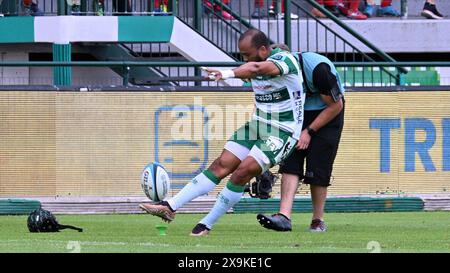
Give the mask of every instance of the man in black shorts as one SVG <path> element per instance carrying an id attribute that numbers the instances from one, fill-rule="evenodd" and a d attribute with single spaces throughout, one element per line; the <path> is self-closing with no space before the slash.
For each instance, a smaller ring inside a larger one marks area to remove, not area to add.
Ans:
<path id="1" fill-rule="evenodd" d="M 329 59 L 321 55 L 310 52 L 294 54 L 301 65 L 303 73 L 304 89 L 307 93 L 306 97 L 303 128 L 296 150 L 285 161 L 281 163 L 279 172 L 282 173 L 281 186 L 281 199 L 279 213 L 269 216 L 258 213 L 257 218 L 261 225 L 266 228 L 281 231 L 292 231 L 290 220 L 293 202 L 298 188 L 299 181 L 310 185 L 313 213 L 310 231 L 315 232 L 325 232 L 327 228 L 323 219 L 325 203 L 327 194 L 327 188 L 330 184 L 333 164 L 336 156 L 344 122 L 344 89 L 338 73 L 335 67 Z M 306 162 L 306 168 L 303 167 Z"/>

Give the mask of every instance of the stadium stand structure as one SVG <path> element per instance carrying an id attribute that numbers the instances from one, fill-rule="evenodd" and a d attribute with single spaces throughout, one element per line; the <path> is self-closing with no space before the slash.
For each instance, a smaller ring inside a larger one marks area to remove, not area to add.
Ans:
<path id="1" fill-rule="evenodd" d="M 177 19 L 170 16 L 74 16 L 14 17 L 15 12 L 3 13 L 9 15 L 0 21 L 0 29 L 3 34 L 0 38 L 1 61 L 16 60 L 28 61 L 31 55 L 40 60 L 53 53 L 48 43 L 57 41 L 64 43 L 71 42 L 71 51 L 75 54 L 83 54 L 97 60 L 115 60 L 128 61 L 159 60 L 168 61 L 179 60 L 202 61 L 237 61 L 237 37 L 249 27 L 256 27 L 266 32 L 273 42 L 288 42 L 295 51 L 313 51 L 325 54 L 335 61 L 371 61 L 372 57 L 377 60 L 383 60 L 382 52 L 419 54 L 423 52 L 444 52 L 448 51 L 449 37 L 446 33 L 450 20 L 428 21 L 421 19 L 414 19 L 413 14 L 419 15 L 421 1 L 413 0 L 408 1 L 410 20 L 390 19 L 375 19 L 363 21 L 346 20 L 341 18 L 321 19 L 314 18 L 310 12 L 310 1 L 304 0 L 292 1 L 291 11 L 300 15 L 300 20 L 292 20 L 289 25 L 290 37 L 285 34 L 286 26 L 282 20 L 271 18 L 261 20 L 249 19 L 254 9 L 252 0 L 240 1 L 232 1 L 229 8 L 237 20 L 226 20 L 216 11 L 210 10 L 198 0 L 199 7 L 195 7 L 195 0 L 179 1 L 176 9 Z M 122 83 L 125 74 L 130 85 L 161 84 L 152 80 L 161 77 L 201 75 L 199 71 L 192 68 L 188 69 L 145 67 L 137 68 L 131 66 L 128 72 L 121 68 L 72 68 L 74 85 Z M 52 69 L 46 68 L 2 68 L 0 84 L 52 84 Z M 396 85 L 396 68 L 385 71 L 386 77 L 382 80 L 372 79 L 374 85 Z M 150 4 L 137 1 L 133 7 L 133 15 L 152 15 Z M 57 5 L 48 0 L 40 0 L 39 7 L 48 15 L 58 15 Z M 437 72 L 446 83 L 450 78 L 450 71 L 438 69 Z M 87 7 L 82 8 L 81 15 L 95 15 L 88 0 Z M 114 15 L 110 1 L 105 1 L 105 15 Z M 372 41 L 381 51 L 375 53 L 366 41 Z M 406 75 L 406 83 L 422 84 L 423 79 L 411 81 Z M 3 10 L 9 5 L 18 1 L 4 1 Z M 362 35 L 364 40 L 354 35 L 353 31 Z M 449 3 L 443 3 L 442 10 L 447 8 Z M 356 79 L 348 82 L 350 84 L 360 82 Z M 92 77 L 93 71 L 97 76 L 97 82 Z M 202 11 L 209 12 L 206 16 L 202 15 Z M 337 23 L 345 22 L 343 27 Z M 399 3 L 394 3 L 398 9 Z"/>
<path id="2" fill-rule="evenodd" d="M 375 86 L 395 86 L 395 84 L 390 81 L 389 76 L 384 72 L 380 71 L 380 68 L 376 67 L 359 67 L 355 68 L 351 67 L 339 67 L 337 69 L 343 77 L 344 85 L 349 86 L 361 87 L 364 86 L 368 87 Z M 404 77 L 404 85 L 411 86 L 436 86 L 440 84 L 440 75 L 436 68 L 432 67 L 406 67 L 408 73 Z M 387 69 L 395 74 L 395 68 L 390 67 Z"/>
<path id="3" fill-rule="evenodd" d="M 152 16 L 148 17 L 138 16 L 134 17 L 108 16 L 101 17 L 97 16 L 58 16 L 54 17 L 36 17 L 32 18 L 26 17 L 22 18 L 8 17 L 0 21 L 0 32 L 6 34 L 1 36 L 0 42 L 9 44 L 18 43 L 51 43 L 55 44 L 88 43 L 85 48 L 100 60 L 122 60 L 133 61 L 137 59 L 130 50 L 119 44 L 129 42 L 165 43 L 175 48 L 177 53 L 183 56 L 186 60 L 199 62 L 206 61 L 231 62 L 236 61 L 217 46 L 206 39 L 189 27 L 176 17 L 171 16 L 157 17 Z M 132 68 L 129 77 L 135 82 L 145 83 L 145 77 L 168 76 L 149 68 Z M 186 42 L 185 38 L 189 36 L 189 43 Z M 9 29 L 18 30 L 10 33 Z M 149 29 L 157 30 L 149 33 Z M 98 46 L 93 43 L 103 43 Z"/>
<path id="4" fill-rule="evenodd" d="M 394 60 L 336 18 L 322 21 L 312 16 L 308 7 L 304 7 L 298 2 L 292 1 L 294 11 L 303 14 L 303 19 L 290 22 L 276 19 L 264 20 L 249 20 L 250 11 L 233 6 L 253 2 L 249 0 L 233 2 L 231 7 L 221 6 L 235 16 L 237 20 L 226 20 L 212 10 L 208 16 L 202 16 L 202 10 L 207 9 L 201 1 L 196 1 L 198 6 L 192 5 L 193 1 L 179 2 L 178 17 L 168 16 L 55 16 L 33 17 L 6 17 L 0 21 L 0 30 L 5 34 L 0 38 L 0 43 L 28 43 L 30 48 L 27 52 L 21 52 L 23 60 L 27 60 L 35 45 L 45 43 L 56 43 L 54 49 L 69 43 L 73 45 L 67 52 L 82 51 L 99 60 L 155 60 L 154 51 L 159 46 L 160 56 L 174 57 L 192 61 L 233 61 L 237 59 L 237 40 L 240 34 L 250 27 L 257 27 L 266 32 L 274 43 L 284 42 L 291 45 L 292 50 L 311 50 L 332 55 L 343 54 L 355 61 L 374 61 L 365 53 L 371 51 L 379 60 L 390 61 Z M 133 69 L 126 74 L 132 83 L 146 83 L 145 77 L 170 76 L 170 69 L 157 71 L 153 67 L 146 70 L 140 69 Z M 42 70 L 28 70 L 23 67 L 22 76 L 32 78 L 37 77 L 32 73 L 43 73 Z M 137 4 L 134 11 L 139 13 L 148 9 L 144 6 Z M 100 53 L 107 42 L 111 56 Z M 397 73 L 385 72 L 393 77 L 391 81 L 396 82 Z M 57 51 L 53 53 L 54 59 L 59 61 Z M 177 76 L 185 76 L 190 72 L 180 72 Z M 124 72 L 116 69 L 116 73 L 123 77 Z M 70 76 L 71 68 L 65 68 L 66 73 Z M 171 46 L 161 48 L 161 42 Z M 193 70 L 194 75 L 199 75 L 199 70 Z M 52 78 L 47 73 L 43 78 Z M 103 43 L 98 46 L 92 43 Z M 11 32 L 10 28 L 18 31 Z M 123 43 L 119 47 L 116 43 Z M 364 46 L 366 50 L 359 50 Z"/>

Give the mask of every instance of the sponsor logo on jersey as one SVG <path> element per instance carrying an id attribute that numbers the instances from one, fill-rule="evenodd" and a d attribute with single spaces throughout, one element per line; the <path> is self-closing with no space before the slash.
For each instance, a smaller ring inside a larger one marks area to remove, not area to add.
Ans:
<path id="1" fill-rule="evenodd" d="M 293 144 L 293 139 L 291 138 L 290 137 L 288 141 L 284 147 L 281 157 L 281 160 L 284 160 L 289 153 L 293 147 L 294 143 Z"/>
<path id="2" fill-rule="evenodd" d="M 271 95 L 273 95 L 273 99 L 275 100 L 279 100 L 282 99 L 282 96 L 280 92 L 276 92 Z"/>
<path id="3" fill-rule="evenodd" d="M 269 84 L 253 84 L 252 86 L 255 92 L 256 91 L 264 91 L 273 89 L 273 85 Z"/>
<path id="4" fill-rule="evenodd" d="M 294 91 L 293 94 L 294 99 L 298 100 L 297 99 L 301 100 L 302 98 L 302 93 L 304 92 L 300 91 Z"/>
<path id="5" fill-rule="evenodd" d="M 294 112 L 296 116 L 297 125 L 303 122 L 303 103 L 300 101 L 296 101 L 295 104 Z"/>
<path id="6" fill-rule="evenodd" d="M 270 59 L 276 60 L 280 61 L 278 60 L 282 60 L 286 57 L 284 55 L 280 54 L 276 54 L 272 56 L 270 56 Z"/>
<path id="7" fill-rule="evenodd" d="M 273 95 L 274 94 L 266 94 L 262 95 L 255 95 L 255 98 L 257 102 L 272 102 L 274 100 Z"/>

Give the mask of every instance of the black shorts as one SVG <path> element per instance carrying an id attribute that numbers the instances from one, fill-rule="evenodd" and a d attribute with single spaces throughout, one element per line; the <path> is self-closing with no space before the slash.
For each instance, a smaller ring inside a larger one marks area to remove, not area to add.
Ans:
<path id="1" fill-rule="evenodd" d="M 303 183 L 327 187 L 330 185 L 330 181 L 333 165 L 337 152 L 344 123 L 344 107 L 340 113 L 331 121 L 323 127 L 317 131 L 315 136 L 311 138 L 311 142 L 306 150 L 299 150 L 295 149 L 293 153 L 284 161 L 280 163 L 280 167 L 279 172 L 299 175 L 300 179 L 303 179 Z M 322 110 L 316 111 L 305 111 L 304 113 L 305 119 L 303 124 L 303 128 L 308 127 L 320 113 Z M 306 171 L 304 171 L 305 160 L 306 158 Z"/>

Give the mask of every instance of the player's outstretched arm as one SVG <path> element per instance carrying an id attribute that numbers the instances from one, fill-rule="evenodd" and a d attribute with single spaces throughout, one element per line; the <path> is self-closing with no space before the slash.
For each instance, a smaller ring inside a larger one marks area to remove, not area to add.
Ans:
<path id="1" fill-rule="evenodd" d="M 264 61 L 262 62 L 249 62 L 242 65 L 232 70 L 222 70 L 204 69 L 208 74 L 211 79 L 219 80 L 223 79 L 234 78 L 247 79 L 254 78 L 257 76 L 276 76 L 281 75 L 281 71 L 273 62 L 269 61 Z"/>

